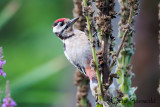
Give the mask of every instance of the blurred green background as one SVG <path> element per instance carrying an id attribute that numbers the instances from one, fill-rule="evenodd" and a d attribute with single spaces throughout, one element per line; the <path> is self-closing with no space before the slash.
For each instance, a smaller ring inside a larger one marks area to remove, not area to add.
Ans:
<path id="1" fill-rule="evenodd" d="M 63 53 L 63 45 L 59 39 L 54 35 L 52 31 L 52 27 L 53 23 L 56 19 L 64 17 L 69 18 L 73 18 L 72 12 L 73 6 L 73 0 L 0 0 L 0 44 L 3 48 L 3 53 L 4 59 L 8 61 L 4 66 L 4 70 L 7 74 L 6 78 L 0 77 L 0 90 L 2 90 L 4 95 L 5 86 L 6 80 L 10 80 L 11 93 L 12 97 L 17 103 L 19 107 L 76 107 L 76 89 L 73 84 L 73 80 L 75 72 L 75 68 L 68 62 Z M 158 7 L 157 5 L 160 0 L 140 0 L 140 12 L 136 19 L 135 27 L 136 33 L 134 37 L 134 41 L 136 44 L 136 50 L 134 55 L 132 59 L 133 71 L 135 73 L 135 77 L 132 82 L 133 86 L 137 86 L 138 90 L 136 92 L 137 100 L 148 100 L 152 98 L 156 99 L 156 103 L 149 104 L 147 103 L 136 103 L 134 107 L 159 107 L 160 103 L 160 97 L 157 91 L 160 75 L 158 61 L 159 50 L 158 43 Z M 114 30 L 113 34 L 117 37 L 118 31 L 118 22 L 120 17 L 118 15 L 117 18 L 112 21 L 113 22 Z M 119 0 L 115 0 L 116 2 L 116 11 L 119 12 L 119 6 L 117 2 Z M 94 102 L 92 99 L 92 106 Z"/>
<path id="2" fill-rule="evenodd" d="M 4 59 L 8 61 L 4 66 L 4 70 L 7 74 L 5 79 L 0 75 L 0 90 L 4 91 L 5 85 L 5 80 L 10 80 L 11 93 L 12 97 L 17 103 L 19 107 L 50 107 L 48 106 L 57 107 L 74 107 L 76 102 L 72 91 L 77 91 L 73 87 L 74 68 L 68 66 L 71 66 L 64 56 L 63 51 L 63 46 L 60 40 L 53 34 L 52 29 L 53 22 L 57 19 L 62 17 L 73 18 L 72 14 L 73 4 L 72 0 L 0 0 L 0 44 L 3 48 L 3 53 Z"/>

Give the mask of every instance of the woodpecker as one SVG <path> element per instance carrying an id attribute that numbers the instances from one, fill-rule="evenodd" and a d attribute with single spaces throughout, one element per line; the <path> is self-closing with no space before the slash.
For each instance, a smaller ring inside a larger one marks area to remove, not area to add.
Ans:
<path id="1" fill-rule="evenodd" d="M 90 65 L 91 63 L 92 58 L 93 58 L 92 54 L 91 45 L 89 39 L 85 34 L 85 33 L 79 30 L 74 29 L 73 26 L 73 24 L 80 18 L 75 18 L 71 20 L 67 18 L 61 18 L 57 20 L 56 20 L 53 25 L 53 31 L 59 39 L 63 42 L 64 48 L 64 53 L 67 58 L 71 63 L 72 64 L 80 70 L 80 72 L 81 72 L 88 77 L 89 77 L 90 81 L 90 85 L 92 93 L 95 97 L 94 89 L 97 85 L 96 71 L 92 70 Z"/>

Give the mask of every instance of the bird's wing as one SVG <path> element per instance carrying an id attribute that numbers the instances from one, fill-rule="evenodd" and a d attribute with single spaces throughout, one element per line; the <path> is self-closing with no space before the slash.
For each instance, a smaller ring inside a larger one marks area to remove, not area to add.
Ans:
<path id="1" fill-rule="evenodd" d="M 73 65 L 79 69 L 81 73 L 82 73 L 86 75 L 85 67 L 84 66 L 80 66 L 80 65 L 73 62 Z"/>

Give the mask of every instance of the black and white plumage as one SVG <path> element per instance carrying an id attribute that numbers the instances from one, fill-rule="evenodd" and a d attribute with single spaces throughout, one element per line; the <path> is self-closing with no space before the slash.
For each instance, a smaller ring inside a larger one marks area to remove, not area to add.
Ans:
<path id="1" fill-rule="evenodd" d="M 92 52 L 91 48 L 90 43 L 88 40 L 88 37 L 84 34 L 85 33 L 80 31 L 80 30 L 74 30 L 73 32 L 74 36 L 71 38 L 64 40 L 63 39 L 63 43 L 64 43 L 66 47 L 65 48 L 65 52 L 64 50 L 65 55 L 70 62 L 77 67 L 80 71 L 86 75 L 86 73 L 85 68 L 90 67 L 90 63 L 92 58 Z"/>
<path id="2" fill-rule="evenodd" d="M 60 39 L 63 42 L 64 46 L 64 53 L 68 60 L 76 67 L 85 75 L 90 78 L 90 85 L 93 96 L 95 96 L 95 87 L 99 86 L 98 85 L 97 79 L 96 77 L 96 73 L 93 69 L 92 71 L 90 64 L 92 59 L 92 53 L 91 46 L 90 42 L 88 38 L 85 34 L 85 33 L 79 30 L 74 30 L 72 26 L 78 19 L 79 18 L 75 18 L 71 20 L 67 18 L 62 18 L 57 20 L 56 20 L 53 25 L 53 31 Z"/>
<path id="3" fill-rule="evenodd" d="M 79 19 L 77 18 L 76 18 L 72 20 L 67 19 L 63 18 L 61 19 L 60 19 L 54 23 L 53 31 L 62 41 L 64 45 L 64 53 L 68 60 L 84 74 L 86 75 L 86 71 L 85 69 L 86 67 L 90 67 L 90 63 L 92 58 L 92 52 L 90 43 L 87 36 L 86 37 L 85 33 L 79 30 L 74 30 L 72 27 L 72 23 Z"/>

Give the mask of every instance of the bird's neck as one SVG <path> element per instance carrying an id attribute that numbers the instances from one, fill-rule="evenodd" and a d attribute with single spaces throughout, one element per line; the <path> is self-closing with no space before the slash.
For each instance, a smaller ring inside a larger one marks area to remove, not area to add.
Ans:
<path id="1" fill-rule="evenodd" d="M 75 36 L 73 29 L 71 30 L 64 31 L 62 34 L 57 34 L 57 35 L 62 41 L 72 38 L 74 36 Z"/>

